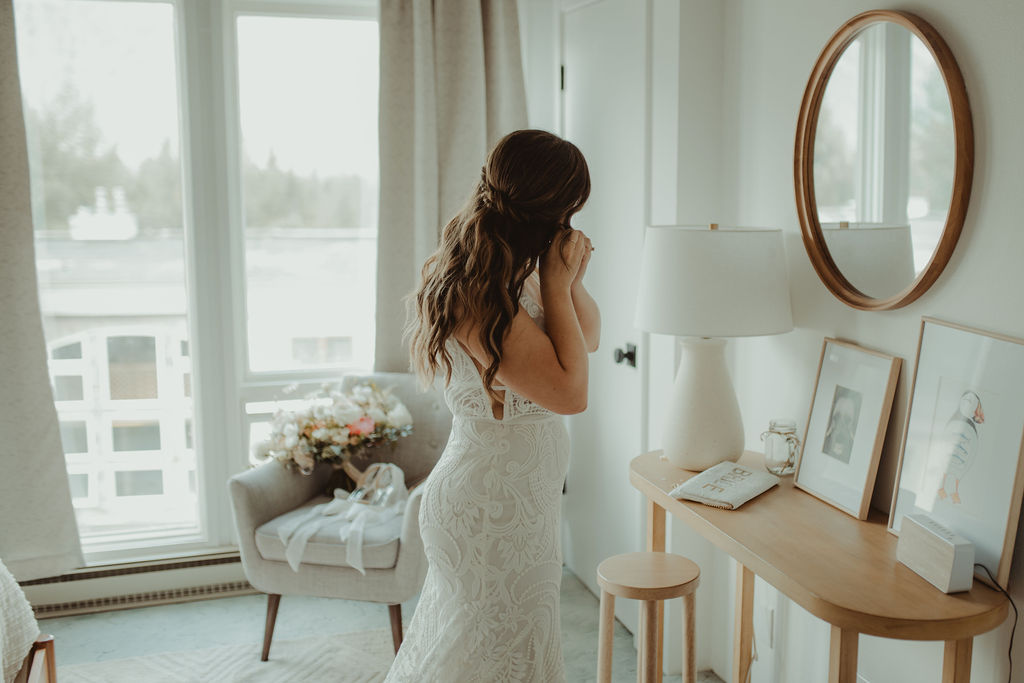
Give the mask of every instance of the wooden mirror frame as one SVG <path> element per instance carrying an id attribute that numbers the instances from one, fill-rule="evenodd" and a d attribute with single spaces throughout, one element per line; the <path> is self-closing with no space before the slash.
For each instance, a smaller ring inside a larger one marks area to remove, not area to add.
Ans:
<path id="1" fill-rule="evenodd" d="M 887 310 L 903 307 L 919 298 L 939 277 L 949 260 L 961 233 L 971 192 L 974 161 L 974 142 L 972 116 L 963 77 L 951 50 L 937 31 L 923 19 L 908 12 L 889 10 L 871 10 L 855 16 L 840 27 L 823 49 L 812 71 L 802 100 L 797 128 L 794 163 L 796 202 L 804 245 L 816 272 L 828 289 L 844 303 L 861 310 Z M 829 77 L 846 48 L 868 27 L 881 22 L 891 22 L 906 28 L 921 40 L 935 60 L 944 79 L 950 102 L 954 129 L 955 155 L 952 193 L 946 221 L 941 237 L 929 262 L 913 282 L 903 290 L 887 298 L 874 298 L 863 293 L 844 276 L 829 253 L 818 217 L 813 174 L 815 138 L 819 113 Z"/>

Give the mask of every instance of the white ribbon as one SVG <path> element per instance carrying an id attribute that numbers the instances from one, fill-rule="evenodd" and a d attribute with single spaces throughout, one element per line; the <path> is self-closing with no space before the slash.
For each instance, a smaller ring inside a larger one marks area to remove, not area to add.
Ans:
<path id="1" fill-rule="evenodd" d="M 367 532 L 403 515 L 408 495 L 402 470 L 394 464 L 383 465 L 389 470 L 390 480 L 381 471 L 377 476 L 376 481 L 390 481 L 382 498 L 370 504 L 349 500 L 349 492 L 339 489 L 334 490 L 334 500 L 314 506 L 305 514 L 289 521 L 278 528 L 279 539 L 286 545 L 285 558 L 294 571 L 298 571 L 308 541 L 325 525 L 340 519 L 339 540 L 346 545 L 346 562 L 362 574 L 366 574 L 363 562 L 363 543 Z M 382 544 L 391 542 L 399 537 L 400 532 L 379 540 Z"/>

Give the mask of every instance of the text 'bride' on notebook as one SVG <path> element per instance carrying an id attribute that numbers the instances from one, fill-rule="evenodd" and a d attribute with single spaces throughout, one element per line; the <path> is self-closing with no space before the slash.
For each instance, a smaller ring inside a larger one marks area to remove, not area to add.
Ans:
<path id="1" fill-rule="evenodd" d="M 776 476 L 766 472 L 754 471 L 741 464 L 730 462 L 722 462 L 693 477 L 668 493 L 674 498 L 696 501 L 713 507 L 732 510 L 779 483 L 780 479 Z"/>

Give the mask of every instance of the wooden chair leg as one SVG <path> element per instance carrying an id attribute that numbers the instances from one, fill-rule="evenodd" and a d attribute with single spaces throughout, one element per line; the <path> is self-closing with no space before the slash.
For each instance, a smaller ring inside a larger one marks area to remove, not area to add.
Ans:
<path id="1" fill-rule="evenodd" d="M 54 636 L 47 634 L 40 634 L 33 644 L 29 654 L 26 658 L 23 670 L 15 680 L 24 680 L 28 683 L 57 683 L 57 671 L 55 661 Z"/>
<path id="2" fill-rule="evenodd" d="M 403 639 L 402 627 L 401 604 L 388 605 L 393 639 L 394 650 L 397 655 Z"/>
<path id="3" fill-rule="evenodd" d="M 641 610 L 642 637 L 639 649 L 638 663 L 642 662 L 642 666 L 638 667 L 638 680 L 642 683 L 655 683 L 658 678 L 658 672 L 656 664 L 657 648 L 657 625 L 658 601 L 640 601 Z"/>
<path id="4" fill-rule="evenodd" d="M 264 639 L 261 657 L 261 661 L 268 661 L 269 653 L 271 643 L 281 596 L 280 594 L 268 594 L 268 598 Z"/>
<path id="5" fill-rule="evenodd" d="M 695 640 L 696 636 L 695 623 L 696 610 L 695 592 L 683 596 L 683 625 L 684 639 L 683 648 L 684 654 L 682 683 L 696 683 L 697 679 L 696 672 Z"/>

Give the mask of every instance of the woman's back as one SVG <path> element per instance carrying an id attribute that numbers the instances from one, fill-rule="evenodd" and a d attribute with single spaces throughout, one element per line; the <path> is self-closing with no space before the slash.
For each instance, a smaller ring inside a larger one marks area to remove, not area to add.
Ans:
<path id="1" fill-rule="evenodd" d="M 449 409 L 456 418 L 495 420 L 511 423 L 556 416 L 552 412 L 509 389 L 499 385 L 493 386 L 504 398 L 503 405 L 495 405 L 484 386 L 479 366 L 456 338 L 450 338 L 445 346 L 452 359 L 452 376 L 444 392 Z M 519 304 L 540 328 L 544 330 L 544 312 L 537 299 L 539 290 L 534 287 L 524 288 Z"/>

